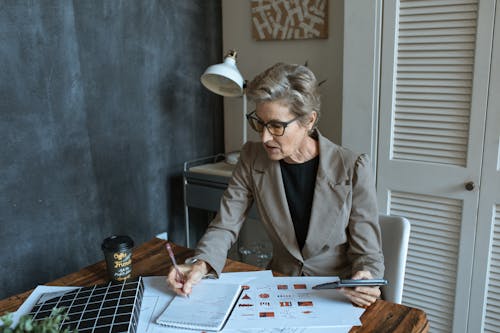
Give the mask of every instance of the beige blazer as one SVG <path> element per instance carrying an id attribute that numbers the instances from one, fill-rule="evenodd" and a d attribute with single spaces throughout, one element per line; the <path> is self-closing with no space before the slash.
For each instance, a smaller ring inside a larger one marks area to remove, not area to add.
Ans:
<path id="1" fill-rule="evenodd" d="M 248 142 L 243 148 L 232 178 L 221 200 L 219 213 L 209 226 L 206 232 L 197 245 L 195 258 L 204 260 L 210 264 L 217 274 L 221 273 L 229 249 L 236 240 L 249 209 L 254 202 L 273 246 L 273 256 L 269 265 L 270 269 L 289 275 L 309 275 L 350 277 L 357 270 L 369 270 L 374 277 L 383 277 L 384 268 L 374 182 L 369 159 L 365 154 L 358 154 L 332 143 L 318 132 L 319 148 L 319 162 L 309 228 L 305 244 L 301 251 L 298 247 L 284 189 L 279 162 L 270 160 L 261 143 Z"/>

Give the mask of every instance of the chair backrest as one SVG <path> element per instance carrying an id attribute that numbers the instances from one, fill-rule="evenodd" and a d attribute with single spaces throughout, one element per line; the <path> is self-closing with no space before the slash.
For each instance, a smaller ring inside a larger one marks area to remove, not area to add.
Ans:
<path id="1" fill-rule="evenodd" d="M 379 220 L 382 238 L 382 248 L 384 257 L 385 269 L 384 278 L 388 280 L 388 285 L 382 287 L 382 299 L 400 304 L 402 300 L 403 287 L 410 231 L 410 224 L 409 220 L 403 217 L 395 216 L 380 215 Z"/>

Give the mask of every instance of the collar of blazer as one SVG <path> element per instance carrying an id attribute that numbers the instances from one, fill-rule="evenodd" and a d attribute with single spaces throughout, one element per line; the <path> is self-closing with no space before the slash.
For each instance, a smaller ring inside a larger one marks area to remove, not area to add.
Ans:
<path id="1" fill-rule="evenodd" d="M 268 158 L 262 147 L 262 153 L 257 156 L 253 165 L 255 185 L 264 211 L 259 213 L 266 215 L 263 219 L 269 221 L 284 245 L 297 260 L 303 261 L 319 252 L 325 247 L 332 243 L 336 243 L 332 237 L 340 237 L 336 227 L 340 219 L 348 218 L 348 213 L 344 204 L 352 187 L 350 182 L 352 169 L 346 162 L 344 149 L 333 143 L 318 133 L 320 156 L 308 234 L 304 247 L 301 252 L 297 243 L 285 193 L 279 163 Z"/>

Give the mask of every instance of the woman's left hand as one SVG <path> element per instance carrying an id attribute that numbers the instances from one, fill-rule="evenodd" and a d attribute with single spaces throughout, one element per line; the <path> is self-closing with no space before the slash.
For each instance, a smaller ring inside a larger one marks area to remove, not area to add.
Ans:
<path id="1" fill-rule="evenodd" d="M 365 308 L 369 306 L 375 302 L 379 298 L 381 294 L 380 288 L 377 286 L 372 287 L 364 286 L 360 286 L 352 288 L 345 287 L 338 289 L 355 304 L 361 307 Z M 352 279 L 373 279 L 372 274 L 368 271 L 357 271 L 352 277 Z"/>

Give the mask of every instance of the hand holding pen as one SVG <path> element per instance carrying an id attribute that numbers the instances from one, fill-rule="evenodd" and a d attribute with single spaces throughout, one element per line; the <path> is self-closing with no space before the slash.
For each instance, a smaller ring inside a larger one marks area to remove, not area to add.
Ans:
<path id="1" fill-rule="evenodd" d="M 197 284 L 209 271 L 209 267 L 207 263 L 203 260 L 199 260 L 193 264 L 189 264 L 177 265 L 174 254 L 170 245 L 167 242 L 166 247 L 173 265 L 173 267 L 170 271 L 167 277 L 167 282 L 172 290 L 178 295 L 187 296 L 191 293 L 193 285 Z"/>
<path id="2" fill-rule="evenodd" d="M 182 290 L 187 280 L 186 279 L 184 275 L 179 268 L 179 266 L 178 266 L 173 252 L 171 247 L 169 243 L 168 244 L 167 242 L 166 247 L 167 250 L 173 265 L 176 273 L 176 277 L 175 278 L 176 282 L 182 283 L 182 287 L 180 289 Z M 188 296 L 190 296 L 186 293 L 185 295 Z"/>

